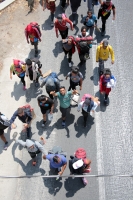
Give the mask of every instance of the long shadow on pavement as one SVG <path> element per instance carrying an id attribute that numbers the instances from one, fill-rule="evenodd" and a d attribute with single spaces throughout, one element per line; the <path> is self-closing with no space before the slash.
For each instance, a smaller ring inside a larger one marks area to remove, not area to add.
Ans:
<path id="1" fill-rule="evenodd" d="M 22 96 L 25 96 L 26 91 L 23 90 L 23 85 L 20 81 L 19 85 L 17 82 L 15 82 L 13 90 L 11 93 L 11 97 L 14 97 L 17 102 Z"/>
<path id="2" fill-rule="evenodd" d="M 84 133 L 85 137 L 86 137 L 88 133 L 91 128 L 91 127 L 94 123 L 94 117 L 93 117 L 90 115 L 88 115 L 87 126 L 86 127 L 82 126 L 84 125 L 83 120 L 83 116 L 81 116 L 76 120 L 78 121 L 74 123 L 75 130 L 77 133 L 76 134 L 77 139 L 78 138 L 82 136 Z"/>
<path id="3" fill-rule="evenodd" d="M 77 178 L 73 179 L 70 177 L 66 179 L 64 183 L 64 186 L 67 192 L 66 195 L 67 198 L 73 197 L 76 192 L 85 187 L 82 182 L 81 178 Z"/>

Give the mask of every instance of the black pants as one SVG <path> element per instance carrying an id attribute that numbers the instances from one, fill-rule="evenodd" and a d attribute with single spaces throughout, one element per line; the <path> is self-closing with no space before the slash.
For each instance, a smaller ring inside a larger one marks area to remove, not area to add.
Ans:
<path id="1" fill-rule="evenodd" d="M 29 72 L 29 77 L 32 82 L 33 80 L 33 73 L 31 72 Z M 37 77 L 35 81 L 37 84 L 38 82 L 39 76 L 37 74 Z"/>
<path id="2" fill-rule="evenodd" d="M 54 17 L 54 13 L 51 12 L 51 20 L 53 23 Z"/>
<path id="3" fill-rule="evenodd" d="M 30 139 L 31 137 L 31 127 L 27 128 L 27 138 Z"/>
<path id="4" fill-rule="evenodd" d="M 66 51 L 63 47 L 63 50 L 66 56 L 68 53 L 69 58 L 68 56 L 68 62 L 70 63 L 72 59 L 72 49 L 71 49 L 68 51 Z"/>
<path id="5" fill-rule="evenodd" d="M 70 79 L 70 85 L 68 90 L 69 92 L 72 88 L 72 90 L 76 89 L 76 86 L 80 85 L 80 82 L 76 82 L 76 83 L 71 80 L 71 77 Z"/>
<path id="6" fill-rule="evenodd" d="M 87 122 L 88 114 L 87 112 L 82 109 L 82 112 L 85 124 Z"/>
<path id="7" fill-rule="evenodd" d="M 105 30 L 106 21 L 110 15 L 111 14 L 109 14 L 105 16 L 101 16 L 102 24 L 102 32 L 106 31 Z"/>
<path id="8" fill-rule="evenodd" d="M 64 8 L 66 4 L 66 0 L 61 0 L 61 6 Z"/>
<path id="9" fill-rule="evenodd" d="M 55 99 L 52 97 L 54 96 L 50 94 L 50 91 L 47 91 L 46 89 L 46 91 L 51 99 Z"/>
<path id="10" fill-rule="evenodd" d="M 35 53 L 38 53 L 38 41 L 36 42 L 32 42 L 31 40 L 31 45 L 34 45 Z"/>
<path id="11" fill-rule="evenodd" d="M 40 151 L 39 148 L 36 152 L 28 152 L 33 160 L 35 161 L 37 159 L 35 159 L 38 153 L 39 155 Z"/>
<path id="12" fill-rule="evenodd" d="M 21 81 L 25 87 L 26 84 L 25 81 L 25 76 L 21 77 L 17 76 L 21 79 Z"/>
<path id="13" fill-rule="evenodd" d="M 60 31 L 59 29 L 60 34 L 62 38 L 62 39 L 66 39 L 68 35 L 68 28 L 64 31 Z"/>

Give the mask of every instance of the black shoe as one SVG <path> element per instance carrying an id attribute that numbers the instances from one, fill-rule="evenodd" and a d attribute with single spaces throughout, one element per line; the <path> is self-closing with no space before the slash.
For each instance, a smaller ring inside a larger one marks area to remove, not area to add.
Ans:
<path id="1" fill-rule="evenodd" d="M 110 105 L 109 104 L 107 100 L 104 100 L 105 107 L 106 106 Z"/>
<path id="2" fill-rule="evenodd" d="M 35 57 L 39 56 L 38 55 L 38 50 L 35 50 Z"/>

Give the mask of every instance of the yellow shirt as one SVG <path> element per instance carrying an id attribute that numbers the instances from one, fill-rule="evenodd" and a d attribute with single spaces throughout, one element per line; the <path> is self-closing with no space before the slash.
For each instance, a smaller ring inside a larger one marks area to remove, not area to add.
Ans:
<path id="1" fill-rule="evenodd" d="M 100 59 L 104 60 L 108 60 L 109 56 L 110 54 L 111 56 L 111 60 L 114 61 L 115 60 L 114 51 L 113 49 L 109 44 L 106 49 L 103 48 L 103 44 L 101 44 L 97 47 L 96 58 L 96 62 L 100 61 L 98 60 Z"/>

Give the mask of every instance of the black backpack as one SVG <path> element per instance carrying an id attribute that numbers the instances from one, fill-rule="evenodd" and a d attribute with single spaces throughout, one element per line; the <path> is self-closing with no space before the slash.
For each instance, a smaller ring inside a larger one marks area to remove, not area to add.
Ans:
<path id="1" fill-rule="evenodd" d="M 89 49 L 89 47 L 87 41 L 80 41 L 79 44 L 81 53 L 88 53 Z"/>

